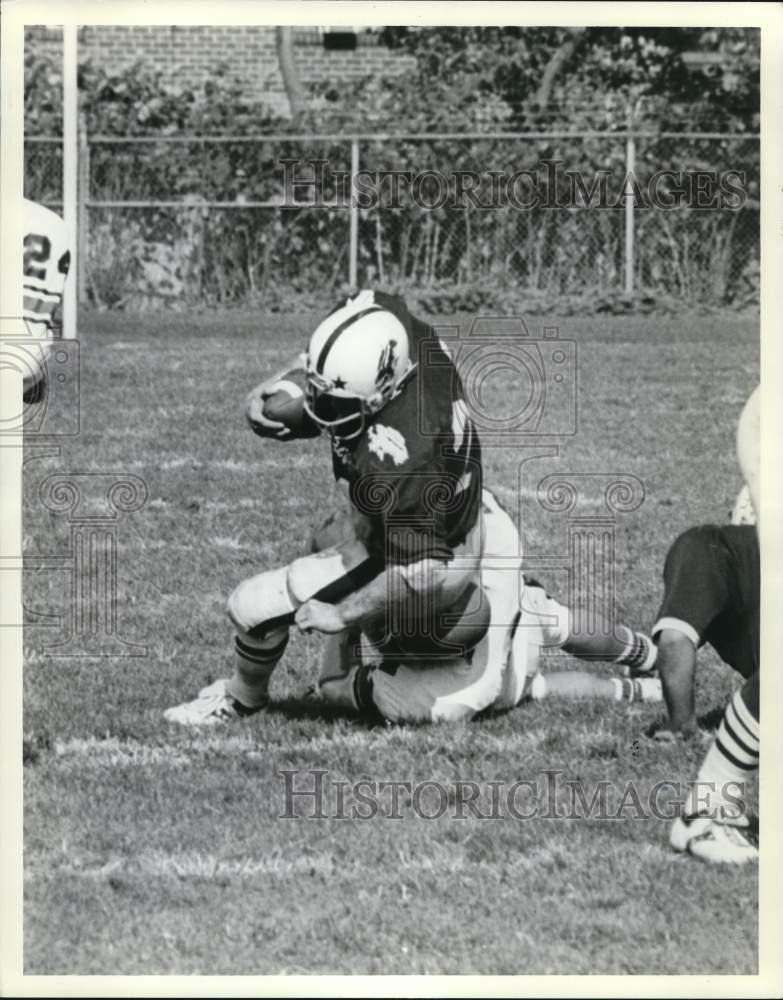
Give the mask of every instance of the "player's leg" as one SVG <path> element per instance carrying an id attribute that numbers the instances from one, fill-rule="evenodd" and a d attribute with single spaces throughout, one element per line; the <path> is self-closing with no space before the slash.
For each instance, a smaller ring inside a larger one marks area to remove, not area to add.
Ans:
<path id="1" fill-rule="evenodd" d="M 667 553 L 663 571 L 664 594 L 651 635 L 658 648 L 657 665 L 669 714 L 671 729 L 685 731 L 695 727 L 694 704 L 694 681 L 697 651 L 710 625 L 732 599 L 731 584 L 734 572 L 717 528 L 709 524 L 690 528 L 677 537 Z"/>
<path id="2" fill-rule="evenodd" d="M 185 724 L 210 724 L 252 714 L 267 704 L 269 680 L 287 645 L 289 628 L 300 605 L 315 596 L 324 601 L 335 602 L 367 583 L 381 568 L 369 558 L 363 544 L 353 537 L 333 548 L 298 559 L 288 566 L 260 574 L 241 583 L 228 599 L 228 613 L 235 627 L 234 672 L 230 680 L 222 679 L 202 690 L 196 699 L 170 709 L 164 714 L 168 720 Z"/>
<path id="3" fill-rule="evenodd" d="M 603 678 L 583 672 L 565 672 L 543 675 L 537 671 L 543 634 L 540 622 L 529 616 L 526 628 L 518 630 L 512 625 L 514 654 L 511 661 L 501 673 L 499 693 L 488 704 L 487 693 L 495 690 L 495 663 L 490 658 L 493 654 L 488 632 L 467 655 L 437 659 L 401 660 L 390 655 L 377 667 L 349 665 L 350 674 L 335 669 L 331 685 L 345 697 L 340 703 L 372 717 L 380 717 L 395 723 L 456 722 L 468 720 L 487 707 L 511 708 L 526 696 L 538 697 L 551 696 L 616 700 L 653 700 L 643 681 L 621 678 Z M 547 597 L 547 612 L 566 611 Z M 660 700 L 660 686 L 657 682 L 657 700 Z"/>
<path id="4" fill-rule="evenodd" d="M 582 659 L 609 662 L 625 667 L 631 676 L 651 674 L 655 667 L 657 648 L 650 637 L 623 624 L 614 625 L 602 620 L 597 623 L 594 633 L 578 632 L 573 630 L 569 613 L 567 631 L 563 634 L 563 628 L 558 626 L 558 631 L 548 644 L 555 644 L 571 655 Z M 525 584 L 533 592 L 543 590 L 537 581 L 526 577 Z M 546 609 L 542 607 L 541 612 L 547 614 Z"/>
<path id="5" fill-rule="evenodd" d="M 456 721 L 471 717 L 486 706 L 488 684 L 494 684 L 494 671 L 490 664 L 489 624 L 491 616 L 489 602 L 476 582 L 469 581 L 445 614 L 417 623 L 424 626 L 422 631 L 408 635 L 391 635 L 382 627 L 377 631 L 371 628 L 362 638 L 361 648 L 355 643 L 348 649 L 351 655 L 342 661 L 353 671 L 351 678 L 341 682 L 339 669 L 325 667 L 323 672 L 333 670 L 338 680 L 328 686 L 343 690 L 355 709 L 366 717 L 399 723 Z M 328 697 L 327 684 L 321 683 L 321 692 Z"/>
<path id="6" fill-rule="evenodd" d="M 585 698 L 615 701 L 659 701 L 661 697 L 660 682 L 655 678 L 640 679 L 605 677 L 582 671 L 549 671 L 542 673 L 540 669 L 541 650 L 547 648 L 563 648 L 575 654 L 569 609 L 552 598 L 539 584 L 526 581 L 522 599 L 522 609 L 512 637 L 511 656 L 505 675 L 503 691 L 496 703 L 496 708 L 511 708 L 527 697 L 537 700 L 553 696 L 562 698 L 581 699 Z M 601 639 L 590 647 L 595 654 L 602 649 L 606 652 L 615 652 L 622 641 L 613 646 Z"/>
<path id="7" fill-rule="evenodd" d="M 227 612 L 235 628 L 234 647 L 234 673 L 225 686 L 226 693 L 235 701 L 238 714 L 248 714 L 264 706 L 268 698 L 268 687 L 271 676 L 288 643 L 291 618 L 298 605 L 294 600 L 289 581 L 298 560 L 291 565 L 258 575 L 240 584 L 230 595 L 227 605 Z"/>
<path id="8" fill-rule="evenodd" d="M 659 628 L 654 635 L 658 650 L 657 664 L 663 687 L 663 692 L 667 707 L 670 728 L 675 732 L 688 732 L 696 729 L 695 712 L 695 695 L 694 688 L 698 637 L 694 633 L 686 634 L 681 623 L 676 628 Z"/>
<path id="9" fill-rule="evenodd" d="M 729 702 L 717 734 L 705 757 L 688 797 L 681 817 L 674 821 L 670 834 L 670 843 L 677 851 L 686 851 L 700 859 L 712 862 L 741 863 L 758 858 L 756 824 L 746 808 L 746 785 L 758 768 L 759 754 L 759 676 L 757 672 L 746 681 Z"/>
<path id="10" fill-rule="evenodd" d="M 341 633 L 326 636 L 321 661 L 321 666 L 317 683 L 317 690 L 323 699 L 333 705 L 352 712 L 362 712 L 356 689 L 362 679 L 359 675 L 363 666 L 361 646 L 362 640 L 360 631 L 356 629 L 348 629 Z"/>
<path id="11" fill-rule="evenodd" d="M 414 663 L 385 662 L 381 667 L 372 669 L 361 667 L 350 689 L 350 695 L 358 709 L 366 712 L 371 701 L 371 711 L 394 723 L 448 722 L 452 723 L 471 719 L 485 708 L 488 670 L 488 642 L 485 638 L 468 658 L 458 658 L 451 661 Z M 584 672 L 561 672 L 544 675 L 538 672 L 532 676 L 523 693 L 516 701 L 506 693 L 505 677 L 502 691 L 490 706 L 495 709 L 510 708 L 526 695 L 538 698 L 549 696 L 631 701 L 648 699 L 642 682 L 625 678 L 603 678 Z M 362 671 L 366 671 L 364 690 L 370 694 L 362 699 L 360 683 Z"/>
<path id="12" fill-rule="evenodd" d="M 555 697 L 565 699 L 585 699 L 632 702 L 660 702 L 662 698 L 660 683 L 657 678 L 606 677 L 583 671 L 550 671 L 545 674 L 541 673 L 534 676 L 530 685 L 529 695 L 534 700 L 540 700 L 546 697 Z"/>
<path id="13" fill-rule="evenodd" d="M 562 645 L 563 651 L 582 659 L 608 662 L 626 667 L 630 676 L 649 675 L 655 670 L 657 651 L 655 644 L 648 636 L 622 624 L 612 627 L 607 623 L 599 624 L 594 634 L 570 634 Z"/>
<path id="14" fill-rule="evenodd" d="M 489 605 L 489 624 L 485 642 L 481 649 L 484 674 L 471 683 L 471 689 L 466 695 L 474 711 L 480 711 L 496 704 L 503 695 L 508 663 L 511 657 L 511 641 L 519 618 L 524 582 L 521 570 L 522 558 L 522 546 L 516 526 L 511 518 L 487 489 L 482 492 L 482 556 L 480 570 L 481 591 Z"/>
<path id="15" fill-rule="evenodd" d="M 468 656 L 418 662 L 387 659 L 378 667 L 367 669 L 364 678 L 360 677 L 355 687 L 361 709 L 365 712 L 395 723 L 452 723 L 469 720 L 484 708 L 489 644 L 486 636 Z"/>
<path id="16" fill-rule="evenodd" d="M 435 637 L 421 634 L 395 651 L 394 643 L 377 643 L 384 659 L 381 666 L 371 670 L 362 667 L 364 682 L 355 687 L 364 709 L 393 722 L 455 722 L 470 718 L 494 704 L 503 686 L 505 668 L 509 657 L 511 632 L 518 615 L 520 578 L 520 540 L 513 521 L 488 491 L 483 491 L 481 520 L 449 566 L 455 599 L 448 611 L 454 620 L 447 628 L 440 622 L 430 624 Z"/>
<path id="17" fill-rule="evenodd" d="M 327 637 L 318 684 L 318 692 L 327 702 L 357 714 L 369 721 L 386 721 L 400 724 L 413 723 L 453 722 L 470 718 L 477 713 L 476 695 L 481 689 L 481 680 L 486 671 L 486 640 L 465 657 L 455 656 L 444 658 L 409 657 L 402 660 L 390 654 L 385 655 L 366 638 L 347 631 L 338 635 Z"/>
<path id="18" fill-rule="evenodd" d="M 241 584 L 229 598 L 228 611 L 236 629 L 235 648 L 235 672 L 228 685 L 228 693 L 249 708 L 263 707 L 268 697 L 268 684 L 275 667 L 282 656 L 288 641 L 288 630 L 296 610 L 306 601 L 316 595 L 322 600 L 334 602 L 368 582 L 380 569 L 368 560 L 365 547 L 354 538 L 331 548 L 299 559 L 283 570 L 262 574 Z"/>

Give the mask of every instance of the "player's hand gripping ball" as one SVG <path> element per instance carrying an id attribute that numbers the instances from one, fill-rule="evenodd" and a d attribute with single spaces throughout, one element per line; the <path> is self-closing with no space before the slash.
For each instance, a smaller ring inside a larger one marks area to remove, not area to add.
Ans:
<path id="1" fill-rule="evenodd" d="M 283 441 L 287 440 L 317 437 L 321 431 L 304 410 L 306 384 L 304 372 L 298 371 L 291 371 L 278 378 L 261 383 L 249 394 L 246 406 L 246 415 L 251 428 L 259 436 Z"/>

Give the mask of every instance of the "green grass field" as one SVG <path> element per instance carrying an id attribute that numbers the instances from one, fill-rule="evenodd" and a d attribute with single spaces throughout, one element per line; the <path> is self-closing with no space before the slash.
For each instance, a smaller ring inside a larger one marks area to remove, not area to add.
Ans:
<path id="1" fill-rule="evenodd" d="M 285 818 L 283 770 L 326 769 L 329 781 L 539 782 L 550 769 L 590 790 L 607 779 L 618 797 L 629 779 L 643 800 L 657 781 L 684 782 L 694 775 L 706 743 L 664 748 L 644 736 L 659 708 L 547 702 L 454 728 L 374 728 L 326 714 L 301 700 L 317 670 L 319 638 L 295 635 L 274 680 L 272 708 L 235 729 L 192 733 L 166 725 L 161 711 L 230 670 L 230 633 L 224 599 L 242 578 L 295 557 L 311 526 L 333 503 L 327 443 L 261 443 L 245 428 L 241 404 L 246 391 L 302 344 L 316 317 L 230 315 L 139 318 L 96 314 L 84 317 L 81 353 L 81 433 L 62 442 L 60 457 L 42 455 L 26 464 L 25 553 L 65 556 L 70 547 L 67 518 L 43 509 L 38 486 L 52 472 L 134 473 L 148 485 L 146 507 L 118 521 L 118 623 L 123 639 L 147 645 L 147 657 L 68 659 L 47 654 L 43 646 L 63 637 L 61 628 L 28 627 L 25 684 L 25 970 L 28 974 L 495 973 L 755 973 L 757 966 L 757 876 L 755 870 L 716 870 L 669 852 L 665 818 L 641 818 L 633 807 L 618 818 L 459 818 L 452 805 L 439 820 L 418 817 L 403 794 L 400 818 Z M 514 510 L 521 503 L 526 551 L 534 558 L 566 551 L 566 521 L 535 503 L 535 484 L 550 472 L 633 473 L 647 488 L 643 506 L 617 521 L 615 561 L 618 617 L 648 629 L 657 611 L 663 556 L 677 533 L 696 522 L 725 521 L 740 484 L 734 458 L 734 429 L 741 406 L 758 377 L 758 320 L 715 315 L 685 318 L 545 319 L 578 342 L 578 435 L 566 441 L 560 456 L 526 463 L 518 498 L 519 453 L 508 447 L 487 455 L 487 482 Z M 25 573 L 27 613 L 67 614 L 68 572 L 42 569 Z M 698 675 L 698 713 L 713 725 L 737 679 L 705 650 Z M 557 592 L 563 580 L 537 573 Z"/>

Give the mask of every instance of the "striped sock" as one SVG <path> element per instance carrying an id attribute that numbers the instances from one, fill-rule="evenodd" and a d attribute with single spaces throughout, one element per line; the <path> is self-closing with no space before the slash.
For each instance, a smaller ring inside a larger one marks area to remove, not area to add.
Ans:
<path id="1" fill-rule="evenodd" d="M 661 700 L 649 697 L 649 693 L 646 689 L 646 685 L 657 683 L 655 679 L 646 680 L 627 677 L 611 679 L 615 689 L 614 700 L 617 701 L 640 702 L 647 700 Z"/>
<path id="2" fill-rule="evenodd" d="M 757 770 L 759 761 L 759 722 L 745 702 L 739 689 L 727 706 L 717 734 L 698 772 L 696 785 L 691 791 L 686 808 L 686 814 L 694 815 L 700 811 L 718 809 L 725 818 L 734 818 L 743 811 L 737 803 L 744 798 L 746 780 Z"/>
<path id="3" fill-rule="evenodd" d="M 289 636 L 287 628 L 276 630 L 262 638 L 252 637 L 247 633 L 238 634 L 235 638 L 235 668 L 234 675 L 229 682 L 228 691 L 242 706 L 254 708 L 264 705 L 268 698 L 268 686 L 271 676 L 287 645 Z"/>
<path id="4" fill-rule="evenodd" d="M 617 637 L 625 643 L 623 651 L 613 662 L 626 666 L 633 672 L 650 672 L 655 664 L 657 650 L 651 639 L 642 633 L 636 632 L 621 624 L 616 630 Z"/>

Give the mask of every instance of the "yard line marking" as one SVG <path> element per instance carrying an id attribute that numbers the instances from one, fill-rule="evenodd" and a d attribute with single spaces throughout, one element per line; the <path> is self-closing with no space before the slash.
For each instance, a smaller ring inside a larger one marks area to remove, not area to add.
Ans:
<path id="1" fill-rule="evenodd" d="M 294 858 L 285 858 L 278 855 L 224 859 L 212 854 L 192 850 L 179 852 L 149 851 L 121 858 L 113 857 L 99 864 L 82 864 L 69 860 L 57 865 L 49 860 L 39 868 L 28 864 L 24 878 L 29 882 L 41 877 L 50 878 L 53 874 L 98 879 L 124 874 L 129 876 L 213 879 L 227 878 L 244 879 L 262 876 L 284 879 L 312 873 L 333 874 L 337 871 L 359 873 L 366 869 L 366 862 L 359 860 L 351 866 L 342 858 L 338 861 L 332 853 L 321 853 Z M 467 871 L 471 873 L 489 863 L 474 860 L 465 853 L 455 852 L 453 846 L 439 848 L 436 855 L 425 857 L 401 857 L 394 871 L 398 873 L 414 873 L 455 874 Z M 537 847 L 532 850 L 506 859 L 508 868 L 528 871 L 544 864 L 561 850 L 557 847 Z"/>
<path id="2" fill-rule="evenodd" d="M 101 767 L 144 767 L 155 766 L 186 767 L 198 762 L 202 756 L 233 755 L 260 758 L 271 754 L 304 755 L 309 758 L 320 753 L 354 749 L 363 751 L 403 746 L 412 744 L 412 735 L 405 730 L 376 733 L 363 730 L 344 733 L 325 733 L 315 737 L 291 741 L 281 734 L 279 741 L 261 741 L 256 734 L 250 733 L 225 737 L 197 735 L 190 742 L 150 744 L 131 739 L 89 737 L 54 742 L 54 757 L 66 764 L 71 758 Z M 501 753 L 524 748 L 532 750 L 548 735 L 542 730 L 529 730 L 502 737 L 476 732 L 471 735 L 470 746 L 472 751 L 495 751 Z"/>
<path id="3" fill-rule="evenodd" d="M 210 469 L 219 469 L 237 472 L 258 474 L 271 468 L 311 469 L 313 465 L 313 456 L 308 454 L 291 455 L 287 458 L 278 458 L 265 454 L 257 460 L 250 461 L 234 459 L 195 459 L 191 456 L 177 456 L 161 460 L 150 461 L 136 460 L 124 464 L 130 469 L 148 468 L 153 463 L 156 470 L 172 470 L 180 468 L 190 468 L 195 472 Z"/>
<path id="4" fill-rule="evenodd" d="M 163 765 L 180 767 L 192 764 L 192 758 L 181 749 L 170 745 L 150 745 L 135 741 L 121 741 L 115 738 L 104 740 L 91 738 L 63 742 L 57 741 L 54 745 L 54 752 L 57 759 L 73 757 L 85 759 L 90 763 L 106 767 L 117 767 Z"/>

